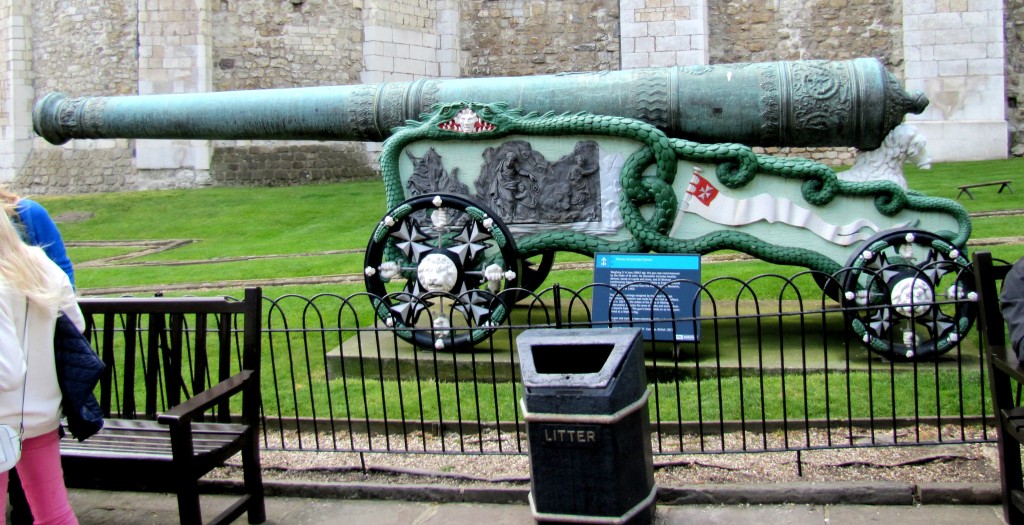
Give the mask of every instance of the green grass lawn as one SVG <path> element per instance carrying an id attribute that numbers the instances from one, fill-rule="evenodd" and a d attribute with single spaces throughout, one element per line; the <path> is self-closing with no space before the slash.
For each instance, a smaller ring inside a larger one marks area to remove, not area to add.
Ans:
<path id="1" fill-rule="evenodd" d="M 935 375 L 901 372 L 891 375 L 886 372 L 869 375 L 863 372 L 754 377 L 729 377 L 654 383 L 649 409 L 653 421 L 707 422 L 749 420 L 802 420 L 805 416 L 841 420 L 896 417 L 903 418 L 941 414 L 948 417 L 961 414 L 980 414 L 984 400 L 981 390 L 983 377 L 975 370 L 960 378 L 952 372 L 943 371 L 938 376 L 938 391 Z M 300 402 L 287 398 L 275 399 L 266 410 L 268 415 L 297 413 L 305 418 L 314 416 L 311 406 L 317 406 L 320 417 L 330 406 L 334 417 L 397 419 L 403 414 L 411 420 L 440 421 L 471 420 L 492 421 L 514 421 L 523 418 L 516 405 L 523 394 L 521 386 L 505 383 L 486 385 L 466 381 L 440 382 L 428 379 L 378 382 L 352 378 L 330 380 L 330 397 L 325 389 L 311 388 L 301 383 L 296 386 Z"/>
<path id="2" fill-rule="evenodd" d="M 385 213 L 383 182 L 376 180 L 281 188 L 220 188 L 43 197 L 38 199 L 55 216 L 86 213 L 90 219 L 59 223 L 75 262 L 77 283 L 84 295 L 94 289 L 140 285 L 159 291 L 163 285 L 359 274 L 363 266 L 362 253 L 373 227 Z M 741 383 L 739 378 L 685 380 L 678 383 L 658 383 L 651 415 L 669 420 L 776 418 L 802 416 L 839 418 L 944 413 L 960 413 L 959 399 L 967 400 L 962 413 L 980 414 L 984 378 L 978 372 L 965 378 L 940 376 L 939 382 L 913 390 L 920 377 L 897 370 L 894 377 L 817 374 L 798 381 L 778 376 Z M 299 399 L 280 398 L 281 405 L 267 408 L 271 413 L 322 414 L 328 405 L 339 415 L 377 418 L 396 417 L 395 409 L 421 419 L 452 418 L 446 410 L 479 415 L 483 420 L 508 419 L 516 401 L 512 385 L 495 385 L 491 391 L 471 382 L 404 383 L 400 381 L 310 380 L 268 373 L 263 376 L 265 388 L 291 387 L 302 393 Z M 910 188 L 932 195 L 955 199 L 960 184 L 1005 179 L 1020 181 L 1024 158 L 1000 161 L 937 164 L 930 172 L 907 168 Z M 795 275 L 806 269 L 748 260 L 703 265 L 703 279 L 731 278 L 742 282 L 762 274 Z M 191 240 L 182 246 L 101 266 L 84 264 L 134 252 L 132 247 L 73 246 L 81 241 L 142 241 Z M 264 285 L 264 295 L 273 299 L 292 294 L 307 298 L 322 294 L 346 296 L 365 291 L 359 282 L 351 284 Z M 979 188 L 973 201 L 964 197 L 959 201 L 971 212 L 1023 209 L 1024 200 L 1016 194 L 997 194 L 995 188 Z M 1019 216 L 976 218 L 972 240 L 1022 236 Z M 279 371 L 306 367 L 308 378 L 323 377 L 323 363 L 303 363 L 295 354 L 280 352 L 272 358 Z M 546 283 L 578 288 L 591 283 L 592 269 L 553 271 Z M 167 295 L 229 295 L 241 298 L 243 283 L 216 289 L 172 291 Z M 1024 255 L 1024 243 L 985 246 L 998 257 L 1012 261 Z M 373 322 L 368 301 L 356 301 L 345 322 Z M 274 334 L 276 348 L 305 348 L 304 335 Z M 310 309 L 290 304 L 282 308 L 286 318 L 297 321 L 311 314 Z M 566 253 L 557 255 L 557 262 L 588 262 L 589 257 Z M 870 407 L 866 395 L 847 396 L 846 392 L 872 392 Z M 724 405 L 709 392 L 726 391 Z M 336 319 L 327 319 L 326 326 L 336 326 Z M 272 370 L 271 362 L 265 362 L 263 370 Z M 484 398 L 469 393 L 485 392 Z M 816 289 L 808 279 L 807 289 Z"/>
<path id="3" fill-rule="evenodd" d="M 77 269 L 78 286 L 87 295 L 90 288 L 205 282 L 251 278 L 279 278 L 360 273 L 363 264 L 361 253 L 338 255 L 329 252 L 365 249 L 372 228 L 386 212 L 383 183 L 378 180 L 278 188 L 218 188 L 39 197 L 54 216 L 69 213 L 91 213 L 90 219 L 59 224 L 67 242 L 188 239 L 194 242 L 176 248 L 124 261 L 133 262 L 204 261 L 266 255 L 296 255 L 288 258 L 233 260 L 192 265 L 92 267 Z M 996 193 L 996 187 L 977 189 L 974 201 L 964 196 L 958 201 L 971 212 L 1024 209 L 1024 183 L 1019 182 L 1024 171 L 1024 159 L 936 164 L 929 170 L 906 167 L 909 187 L 927 194 L 956 199 L 959 184 L 1006 179 L 1018 181 L 1018 194 Z M 802 270 L 753 261 L 704 265 L 707 278 L 724 275 L 744 277 L 768 273 L 792 274 Z M 1020 216 L 975 218 L 972 239 L 1021 236 Z M 127 248 L 71 247 L 70 252 L 73 262 L 86 262 L 131 252 Z M 559 282 L 573 288 L 590 282 L 590 270 L 554 272 L 548 283 Z M 983 248 L 1009 261 L 1024 256 L 1022 244 L 1004 244 Z M 587 261 L 585 256 L 567 253 L 556 255 L 556 261 Z M 293 292 L 287 285 L 266 292 L 284 294 Z M 315 291 L 335 291 L 336 286 L 326 284 Z"/>

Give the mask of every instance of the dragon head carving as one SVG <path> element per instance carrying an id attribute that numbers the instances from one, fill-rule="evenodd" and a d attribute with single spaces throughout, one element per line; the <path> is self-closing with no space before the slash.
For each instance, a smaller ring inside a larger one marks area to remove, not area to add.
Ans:
<path id="1" fill-rule="evenodd" d="M 432 129 L 443 134 L 470 135 L 476 135 L 499 131 L 513 119 L 522 115 L 520 111 L 507 109 L 507 103 L 493 103 L 489 104 L 461 101 L 434 105 L 431 113 L 422 114 L 419 122 L 411 121 L 407 124 L 422 129 Z"/>

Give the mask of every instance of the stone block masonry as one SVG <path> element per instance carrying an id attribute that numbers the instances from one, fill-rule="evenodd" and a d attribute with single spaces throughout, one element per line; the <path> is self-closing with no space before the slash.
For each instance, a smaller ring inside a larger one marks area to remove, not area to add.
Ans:
<path id="1" fill-rule="evenodd" d="M 708 3 L 702 0 L 684 0 L 668 2 L 661 0 L 636 0 L 623 3 L 621 24 L 622 32 L 622 69 L 684 65 L 703 65 L 708 63 Z"/>
<path id="2" fill-rule="evenodd" d="M 364 62 L 360 77 L 362 83 L 373 83 L 414 80 L 418 78 L 452 75 L 453 41 L 450 37 L 451 25 L 443 22 L 451 17 L 449 13 L 454 7 L 454 3 L 449 1 L 431 2 L 424 0 L 411 0 L 403 2 L 365 2 L 363 10 L 363 41 L 362 45 Z"/>
<path id="3" fill-rule="evenodd" d="M 27 195 L 78 193 L 92 193 L 133 190 L 137 188 L 137 172 L 134 162 L 134 148 L 130 147 L 129 140 L 120 139 L 100 141 L 102 145 L 89 149 L 75 147 L 56 147 L 39 144 L 33 148 L 25 164 L 19 171 L 17 188 L 20 193 Z"/>
<path id="4" fill-rule="evenodd" d="M 460 2 L 461 14 L 459 31 L 462 60 L 462 76 L 473 77 L 506 76 L 620 69 L 619 18 L 620 1 L 616 0 L 588 0 L 568 2 L 553 2 L 510 0 L 470 0 Z"/>
<path id="5" fill-rule="evenodd" d="M 363 176 L 373 169 L 379 144 L 254 143 L 225 141 L 75 141 L 57 148 L 34 137 L 29 124 L 32 103 L 53 90 L 81 96 L 259 89 L 400 81 L 429 77 L 509 76 L 648 67 L 782 60 L 878 57 L 912 89 L 923 89 L 933 102 L 927 113 L 910 119 L 927 135 L 933 160 L 1006 157 L 1008 151 L 1024 155 L 1024 64 L 1024 0 L 811 0 L 576 0 L 568 3 L 531 0 L 105 0 L 0 0 L 0 45 L 5 61 L 0 73 L 0 180 L 35 194 L 110 191 L 216 184 L 298 184 Z M 775 154 L 808 156 L 830 164 L 852 163 L 853 150 L 773 150 Z"/>
<path id="6" fill-rule="evenodd" d="M 139 39 L 138 94 L 145 95 L 168 93 L 199 93 L 212 91 L 211 61 L 213 30 L 211 21 L 210 2 L 203 0 L 144 0 L 136 14 Z M 210 146 L 208 141 L 188 140 L 139 140 L 134 142 L 139 189 L 158 189 L 205 185 L 209 177 Z"/>
<path id="7" fill-rule="evenodd" d="M 723 63 L 813 59 L 841 60 L 867 56 L 878 58 L 898 74 L 902 73 L 903 59 L 902 25 L 903 21 L 901 2 L 875 2 L 868 0 L 836 1 L 820 0 L 809 2 L 798 0 L 709 1 L 709 60 L 712 64 Z"/>
<path id="8" fill-rule="evenodd" d="M 379 176 L 367 163 L 365 151 L 360 144 L 352 143 L 325 144 L 321 143 L 296 143 L 288 146 L 270 145 L 237 145 L 215 148 L 211 163 L 211 183 L 218 186 L 284 186 L 314 183 L 324 183 L 373 178 Z"/>
<path id="9" fill-rule="evenodd" d="M 928 137 L 930 151 L 942 152 L 940 160 L 968 160 L 974 158 L 998 158 L 1007 156 L 1008 140 L 1006 101 L 1006 57 L 1004 43 L 1004 3 L 998 0 L 904 0 L 904 36 L 906 55 L 905 75 L 907 87 L 924 91 L 932 102 L 923 115 L 907 117 Z"/>
<path id="10" fill-rule="evenodd" d="M 3 129 L 0 145 L 0 183 L 26 180 L 22 186 L 35 194 L 74 191 L 87 178 L 91 183 L 103 180 L 113 181 L 109 174 L 103 175 L 101 165 L 107 158 L 95 165 L 99 171 L 88 168 L 90 175 L 71 184 L 66 177 L 69 173 L 60 160 L 70 158 L 66 151 L 42 155 L 50 160 L 40 165 L 39 149 L 52 147 L 34 139 L 31 124 L 31 111 L 35 98 L 42 93 L 65 90 L 81 95 L 136 93 L 138 62 L 136 54 L 138 39 L 136 23 L 125 20 L 125 13 L 137 12 L 137 0 L 81 0 L 69 4 L 55 1 L 4 0 L 0 5 L 0 42 L 5 60 L 0 86 L 0 125 Z M 94 146 L 84 146 L 83 153 L 73 155 L 76 160 L 96 155 Z M 45 15 L 60 9 L 60 18 Z M 93 185 L 80 191 L 96 191 Z"/>
<path id="11" fill-rule="evenodd" d="M 211 12 L 214 28 L 212 57 L 213 87 L 215 91 L 302 87 L 359 83 L 359 71 L 362 66 L 362 20 L 359 10 L 353 9 L 350 0 L 328 0 L 308 1 L 297 5 L 279 0 L 248 0 L 242 1 L 219 2 Z"/>
<path id="12" fill-rule="evenodd" d="M 1007 105 L 1007 118 L 1009 123 L 1010 133 L 1011 154 L 1015 156 L 1024 156 L 1024 0 L 1005 0 L 1005 54 Z"/>

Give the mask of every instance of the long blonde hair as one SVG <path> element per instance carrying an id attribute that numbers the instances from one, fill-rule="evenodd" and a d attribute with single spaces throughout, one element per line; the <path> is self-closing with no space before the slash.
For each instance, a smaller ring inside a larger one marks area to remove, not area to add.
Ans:
<path id="1" fill-rule="evenodd" d="M 12 221 L 4 217 L 0 217 L 0 280 L 0 286 L 11 286 L 26 296 L 33 302 L 40 305 L 56 308 L 66 306 L 74 300 L 73 293 L 69 295 L 68 290 L 63 287 L 61 281 L 54 278 L 55 273 L 46 273 L 40 262 L 47 259 L 41 248 L 27 245 L 21 238 Z M 16 203 L 0 202 L 6 215 L 10 217 L 16 216 Z"/>
<path id="2" fill-rule="evenodd" d="M 6 214 L 10 217 L 13 218 L 17 216 L 16 211 L 16 206 L 21 198 L 19 195 L 13 192 L 5 185 L 0 185 L 0 205 L 4 205 Z M 10 204 L 10 208 L 6 207 Z"/>

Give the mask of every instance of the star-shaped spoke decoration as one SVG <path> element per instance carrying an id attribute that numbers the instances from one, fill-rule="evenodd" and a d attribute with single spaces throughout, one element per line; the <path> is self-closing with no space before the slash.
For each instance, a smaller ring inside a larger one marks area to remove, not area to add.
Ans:
<path id="1" fill-rule="evenodd" d="M 475 221 L 468 221 L 462 230 L 452 239 L 456 243 L 447 249 L 459 256 L 461 264 L 466 264 L 467 260 L 471 261 L 475 259 L 479 253 L 487 249 L 489 245 L 486 241 L 491 239 L 490 233 L 485 229 L 481 228 L 479 224 Z"/>
<path id="2" fill-rule="evenodd" d="M 421 254 L 432 249 L 429 245 L 424 243 L 432 238 L 425 234 L 420 228 L 417 222 L 413 220 L 403 220 L 396 231 L 390 235 L 399 241 L 394 244 L 406 257 L 417 262 Z"/>
<path id="3" fill-rule="evenodd" d="M 874 315 L 871 315 L 871 320 L 868 324 L 869 328 L 876 334 L 880 335 L 885 333 L 892 325 L 892 312 L 887 308 L 882 309 L 878 309 Z"/>
<path id="4" fill-rule="evenodd" d="M 943 314 L 938 315 L 933 324 L 933 328 L 937 338 L 945 335 L 957 327 L 953 318 Z"/>
<path id="5" fill-rule="evenodd" d="M 401 319 L 404 324 L 409 326 L 414 325 L 420 314 L 426 309 L 434 305 L 432 301 L 426 300 L 422 298 L 422 294 L 418 291 L 418 284 L 414 285 L 410 283 L 405 293 L 395 294 L 392 298 L 392 303 L 390 309 L 393 315 L 397 318 Z"/>
<path id="6" fill-rule="evenodd" d="M 492 313 L 491 295 L 476 291 L 460 294 L 458 304 L 453 307 L 467 317 L 472 318 L 474 326 L 482 326 L 485 322 L 489 320 Z"/>

